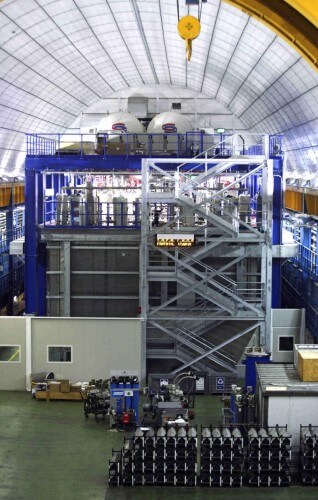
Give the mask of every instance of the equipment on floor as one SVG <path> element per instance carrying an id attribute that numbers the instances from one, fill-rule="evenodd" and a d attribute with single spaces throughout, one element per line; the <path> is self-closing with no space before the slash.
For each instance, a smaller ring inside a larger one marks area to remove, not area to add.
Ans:
<path id="1" fill-rule="evenodd" d="M 244 388 L 234 385 L 232 385 L 232 390 L 230 400 L 230 414 L 229 423 L 255 423 L 255 393 L 254 395 L 251 385 Z"/>
<path id="2" fill-rule="evenodd" d="M 94 414 L 96 420 L 98 415 L 104 416 L 109 413 L 110 403 L 110 393 L 108 388 L 109 380 L 94 380 L 90 382 L 88 387 L 93 387 L 86 390 L 86 399 L 83 399 L 84 403 L 84 410 L 86 419 L 90 414 Z"/>
<path id="3" fill-rule="evenodd" d="M 134 429 L 138 421 L 139 391 L 139 383 L 138 374 L 135 372 L 130 372 L 123 371 L 119 372 L 111 372 L 110 384 L 111 404 L 110 413 L 114 421 L 114 426 L 118 430 L 130 430 Z"/>
<path id="4" fill-rule="evenodd" d="M 31 378 L 32 382 L 37 383 L 46 382 L 50 380 L 54 380 L 55 378 L 55 376 L 53 372 L 42 372 L 38 373 L 33 373 L 31 374 Z"/>
<path id="5" fill-rule="evenodd" d="M 305 485 L 318 485 L 317 463 L 318 441 L 318 427 L 312 426 L 313 425 L 305 426 L 300 425 L 300 472 L 301 482 Z"/>
<path id="6" fill-rule="evenodd" d="M 194 406 L 194 396 L 191 390 L 185 395 L 180 386 L 181 381 L 188 378 L 196 380 L 200 377 L 191 372 L 187 372 L 176 376 L 172 384 L 161 384 L 159 389 L 147 387 L 144 391 L 147 397 L 147 401 L 143 406 L 143 415 L 142 424 L 151 426 L 157 428 L 161 426 L 174 426 L 179 427 L 187 425 L 190 418 L 193 418 L 194 413 L 188 410 Z"/>
<path id="7" fill-rule="evenodd" d="M 251 427 L 248 432 L 247 459 L 247 468 L 248 484 L 252 486 L 262 487 L 267 486 L 289 486 L 291 479 L 291 442 L 292 436 L 287 430 L 287 426 L 281 427 L 277 426 L 273 427 Z"/>
<path id="8" fill-rule="evenodd" d="M 156 432 L 154 428 L 142 428 L 138 427 L 132 437 L 124 440 L 124 445 L 121 452 L 114 452 L 109 465 L 109 486 L 116 486 L 156 486 L 197 486 L 197 427 L 191 427 L 187 430 L 181 427 L 178 431 L 174 428 L 166 429 L 162 427 Z"/>
<path id="9" fill-rule="evenodd" d="M 215 427 L 211 425 L 206 427 L 202 425 L 199 439 L 196 426 L 180 429 L 160 427 L 157 431 L 151 427 L 138 427 L 131 438 L 125 438 L 123 448 L 119 451 L 113 451 L 113 456 L 109 463 L 109 486 L 186 486 L 218 487 L 267 486 L 289 486 L 291 479 L 291 435 L 285 426 L 264 427 L 254 426 L 225 426 Z M 309 472 L 313 465 L 312 458 L 315 454 L 312 446 L 316 444 L 316 428 L 308 427 L 302 429 L 302 475 L 304 484 L 315 484 L 315 473 Z M 200 455 L 200 468 L 198 468 L 197 459 Z"/>
<path id="10" fill-rule="evenodd" d="M 224 408 L 223 411 L 224 423 L 234 423 L 239 424 L 243 423 L 248 424 L 252 424 L 256 422 L 255 409 L 256 371 L 256 363 L 271 363 L 270 355 L 261 347 L 252 346 L 245 348 L 246 359 L 242 362 L 246 365 L 245 374 L 245 383 L 243 387 L 232 385 L 232 388 L 230 400 L 230 408 Z"/>
<path id="11" fill-rule="evenodd" d="M 200 474 L 201 486 L 215 486 L 219 487 L 226 486 L 242 486 L 243 482 L 244 458 L 243 446 L 244 442 L 241 432 L 237 427 L 232 428 L 226 427 L 217 427 L 210 426 L 206 427 L 201 427 L 200 460 Z"/>
<path id="12" fill-rule="evenodd" d="M 38 391 L 46 391 L 48 386 L 48 384 L 50 381 L 55 379 L 55 376 L 53 372 L 41 372 L 39 373 L 32 373 L 31 376 L 31 387 L 32 397 L 35 398 L 37 390 Z"/>

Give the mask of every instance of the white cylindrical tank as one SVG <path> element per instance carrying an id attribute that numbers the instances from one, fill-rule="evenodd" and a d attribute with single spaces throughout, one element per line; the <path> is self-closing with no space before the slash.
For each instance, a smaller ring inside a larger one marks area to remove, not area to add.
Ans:
<path id="1" fill-rule="evenodd" d="M 189 131 L 193 130 L 191 123 L 185 116 L 177 112 L 173 111 L 168 112 L 160 113 L 152 119 L 148 126 L 147 133 L 153 133 L 168 134 L 173 133 L 184 134 Z"/>
<path id="2" fill-rule="evenodd" d="M 134 116 L 129 113 L 123 112 L 116 112 L 108 114 L 104 117 L 98 125 L 97 129 L 99 133 L 108 133 L 112 131 L 116 133 L 144 133 L 145 129 L 139 120 Z"/>
<path id="3" fill-rule="evenodd" d="M 145 131 L 144 127 L 138 119 L 129 113 L 123 112 L 115 112 L 107 115 L 102 119 L 97 128 L 97 145 L 96 149 L 99 154 L 104 153 L 107 145 L 107 153 L 116 155 L 133 154 L 142 146 L 145 147 L 146 141 Z M 132 134 L 127 136 L 122 134 Z"/>
<path id="4" fill-rule="evenodd" d="M 149 124 L 147 130 L 148 134 L 152 134 L 152 154 L 167 155 L 182 154 L 186 149 L 185 133 L 191 131 L 193 128 L 189 120 L 184 116 L 179 113 L 172 111 L 156 115 Z"/>

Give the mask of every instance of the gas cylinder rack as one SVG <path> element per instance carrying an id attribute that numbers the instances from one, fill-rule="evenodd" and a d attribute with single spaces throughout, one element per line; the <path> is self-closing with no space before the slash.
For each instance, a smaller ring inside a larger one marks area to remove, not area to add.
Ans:
<path id="1" fill-rule="evenodd" d="M 251 427 L 248 432 L 247 471 L 248 485 L 253 486 L 261 487 L 268 486 L 289 486 L 291 479 L 290 471 L 291 461 L 291 435 L 287 430 L 287 426 L 283 427 L 275 426 L 276 427 L 260 428 Z"/>
<path id="2" fill-rule="evenodd" d="M 155 486 L 197 486 L 197 430 L 196 426 L 174 428 L 161 427 L 156 431 L 152 428 L 142 428 L 138 427 L 132 437 L 124 440 L 124 445 L 121 451 L 121 455 L 116 452 L 109 463 L 109 486 L 116 486 Z"/>
<path id="3" fill-rule="evenodd" d="M 240 429 L 237 427 L 214 427 L 210 426 L 201 428 L 201 455 L 200 472 L 201 486 L 242 486 L 243 482 L 243 466 L 244 460 L 243 447 L 244 443 Z"/>
<path id="4" fill-rule="evenodd" d="M 318 485 L 318 427 L 310 425 L 308 426 L 304 426 L 300 425 L 300 474 L 301 482 L 306 485 Z"/>

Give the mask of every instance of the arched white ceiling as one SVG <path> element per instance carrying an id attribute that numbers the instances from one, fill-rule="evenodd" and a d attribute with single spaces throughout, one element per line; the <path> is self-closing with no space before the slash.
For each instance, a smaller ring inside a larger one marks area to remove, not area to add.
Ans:
<path id="1" fill-rule="evenodd" d="M 25 132 L 63 132 L 78 115 L 98 100 L 128 87 L 140 87 L 144 85 L 165 84 L 187 87 L 195 92 L 201 92 L 223 104 L 243 122 L 246 128 L 256 132 L 284 133 L 285 137 L 285 148 L 288 152 L 288 170 L 302 172 L 316 170 L 318 159 L 318 74 L 286 43 L 266 27 L 246 14 L 219 0 L 209 0 L 203 4 L 201 35 L 193 42 L 193 54 L 190 62 L 186 62 L 184 41 L 176 34 L 177 14 L 176 0 L 4 0 L 0 5 L 0 172 L 16 177 L 23 172 Z M 179 0 L 181 17 L 188 12 L 183 0 Z M 190 13 L 196 14 L 196 8 L 191 8 Z"/>

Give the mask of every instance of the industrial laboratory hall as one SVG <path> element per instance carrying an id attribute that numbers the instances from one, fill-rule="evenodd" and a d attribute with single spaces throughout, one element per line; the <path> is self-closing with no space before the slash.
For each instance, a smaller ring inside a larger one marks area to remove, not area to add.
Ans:
<path id="1" fill-rule="evenodd" d="M 0 0 L 0 500 L 161 500 L 221 498 L 291 500 L 318 498 L 318 0 Z"/>

